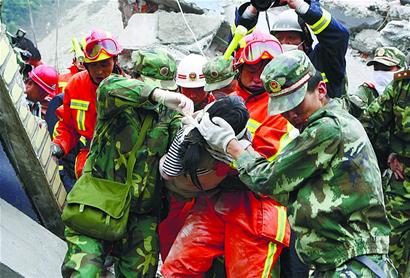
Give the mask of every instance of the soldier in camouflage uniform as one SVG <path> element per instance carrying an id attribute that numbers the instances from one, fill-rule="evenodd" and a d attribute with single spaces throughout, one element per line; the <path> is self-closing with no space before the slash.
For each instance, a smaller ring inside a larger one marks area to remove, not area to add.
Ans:
<path id="1" fill-rule="evenodd" d="M 270 161 L 255 152 L 244 150 L 232 135 L 232 131 L 222 119 L 204 117 L 199 126 L 199 130 L 212 148 L 229 153 L 236 161 L 240 178 L 252 190 L 260 194 L 269 195 L 288 205 L 289 222 L 297 235 L 296 250 L 302 262 L 315 267 L 315 277 L 396 277 L 397 273 L 387 256 L 390 231 L 384 205 L 380 174 L 373 149 L 360 122 L 339 107 L 337 102 L 329 101 L 325 84 L 321 76 L 303 52 L 296 50 L 278 56 L 266 66 L 261 76 L 264 86 L 270 95 L 269 104 L 269 112 L 275 114 L 280 113 L 301 131 L 301 135 L 289 143 L 278 156 L 275 161 Z"/>
<path id="2" fill-rule="evenodd" d="M 68 250 L 62 268 L 63 277 L 99 277 L 103 267 L 104 257 L 109 251 L 116 258 L 115 273 L 117 277 L 155 277 L 159 248 L 157 232 L 161 185 L 159 178 L 158 164 L 160 158 L 166 151 L 176 132 L 180 127 L 180 114 L 171 113 L 166 107 L 188 114 L 193 112 L 193 102 L 181 94 L 157 89 L 153 86 L 134 79 L 130 79 L 117 75 L 112 75 L 100 83 L 97 93 L 97 121 L 95 132 L 88 159 L 92 166 L 92 176 L 124 183 L 127 175 L 126 170 L 128 155 L 137 140 L 142 123 L 147 114 L 151 114 L 155 117 L 152 126 L 147 130 L 147 134 L 141 149 L 137 152 L 136 163 L 133 172 L 133 196 L 128 223 L 127 232 L 122 239 L 114 242 L 97 239 L 77 232 L 69 227 L 65 228 L 65 235 L 68 245 Z M 160 69 L 165 65 L 161 62 L 156 68 Z"/>
<path id="3" fill-rule="evenodd" d="M 369 136 L 370 140 L 374 141 L 378 138 L 379 134 L 387 130 L 389 137 L 389 144 L 385 146 L 390 154 L 388 160 L 389 165 L 392 171 L 384 187 L 386 208 L 392 229 L 390 236 L 390 255 L 401 277 L 410 277 L 410 70 L 405 70 L 395 74 L 393 82 L 389 84 L 383 94 L 379 97 L 367 108 L 362 119 L 363 124 Z"/>
<path id="4" fill-rule="evenodd" d="M 362 115 L 364 111 L 378 96 L 382 94 L 387 84 L 393 80 L 394 73 L 405 67 L 405 54 L 395 47 L 379 47 L 374 54 L 374 58 L 367 63 L 368 66 L 374 66 L 373 77 L 373 82 L 365 82 L 353 93 L 348 94 L 345 99 L 347 108 L 352 115 L 359 119 Z M 378 135 L 377 139 L 372 142 L 376 154 L 378 159 L 380 169 L 383 171 L 388 167 L 385 163 L 389 154 L 384 146 L 388 145 L 388 134 L 384 132 Z"/>
<path id="5" fill-rule="evenodd" d="M 346 99 L 348 103 L 350 113 L 357 118 L 361 116 L 363 112 L 378 96 L 382 94 L 387 84 L 393 80 L 394 73 L 405 67 L 406 61 L 405 53 L 394 47 L 381 47 L 376 49 L 373 59 L 366 64 L 374 67 L 373 78 L 373 82 L 365 82 L 359 86 L 355 92 L 347 95 Z"/>
<path id="6" fill-rule="evenodd" d="M 233 63 L 233 57 L 231 57 L 227 60 L 222 56 L 217 56 L 207 61 L 204 65 L 202 69 L 203 73 L 205 76 L 206 83 L 204 87 L 204 90 L 212 93 L 217 99 L 223 96 L 228 95 L 234 92 L 237 85 L 236 79 L 235 78 L 238 73 L 234 68 Z"/>

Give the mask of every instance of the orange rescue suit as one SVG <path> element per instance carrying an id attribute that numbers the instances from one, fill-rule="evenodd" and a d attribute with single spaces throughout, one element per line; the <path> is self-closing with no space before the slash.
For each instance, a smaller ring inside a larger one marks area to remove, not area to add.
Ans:
<path id="1" fill-rule="evenodd" d="M 53 142 L 59 145 L 63 149 L 65 154 L 68 154 L 77 144 L 81 136 L 84 137 L 89 144 L 92 139 L 96 122 L 96 95 L 97 85 L 93 83 L 87 71 L 83 71 L 72 76 L 64 90 L 63 109 L 63 120 L 58 124 L 56 137 L 54 138 Z M 81 174 L 88 152 L 88 147 L 80 150 L 79 154 L 77 156 L 75 166 L 75 171 L 78 178 Z"/>

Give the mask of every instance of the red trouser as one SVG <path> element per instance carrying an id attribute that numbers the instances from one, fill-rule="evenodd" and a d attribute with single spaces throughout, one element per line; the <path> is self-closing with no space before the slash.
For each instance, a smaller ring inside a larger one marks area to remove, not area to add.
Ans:
<path id="1" fill-rule="evenodd" d="M 193 197 L 191 201 L 178 201 L 172 194 L 169 201 L 170 203 L 169 212 L 167 218 L 162 221 L 159 225 L 158 229 L 160 245 L 160 252 L 162 260 L 164 262 L 167 257 L 176 237 L 183 226 L 186 218 L 195 203 L 195 199 Z"/>
<path id="2" fill-rule="evenodd" d="M 189 213 L 181 230 L 178 234 L 161 270 L 164 277 L 201 277 L 211 266 L 214 258 L 223 255 L 225 256 L 225 263 L 228 277 L 270 277 L 271 268 L 276 261 L 283 247 L 289 245 L 290 228 L 286 218 L 286 208 L 279 206 L 275 201 L 266 198 L 258 200 L 252 192 L 224 192 L 215 197 L 198 197 L 194 206 Z"/>
<path id="3" fill-rule="evenodd" d="M 81 148 L 77 155 L 75 161 L 75 173 L 77 180 L 82 175 L 83 169 L 84 166 L 89 152 L 89 149 L 83 148 L 82 150 Z"/>

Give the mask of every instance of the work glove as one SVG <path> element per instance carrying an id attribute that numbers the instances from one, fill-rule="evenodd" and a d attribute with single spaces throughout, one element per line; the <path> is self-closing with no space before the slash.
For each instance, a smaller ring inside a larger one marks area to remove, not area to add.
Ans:
<path id="1" fill-rule="evenodd" d="M 186 116 L 191 116 L 194 110 L 194 105 L 191 99 L 180 93 L 177 93 L 160 89 L 155 89 L 152 94 L 152 96 L 151 96 L 154 101 L 159 103 L 173 110 L 175 110 L 181 113 Z"/>
<path id="2" fill-rule="evenodd" d="M 64 155 L 65 154 L 62 148 L 57 144 L 52 142 L 50 147 L 51 153 L 52 156 L 58 159 L 61 159 Z"/>
<path id="3" fill-rule="evenodd" d="M 235 133 L 231 126 L 226 121 L 219 117 L 213 117 L 211 121 L 208 113 L 205 113 L 202 118 L 198 126 L 198 130 L 207 142 L 208 144 L 213 150 L 221 152 L 226 153 L 228 143 L 235 138 L 236 141 Z"/>

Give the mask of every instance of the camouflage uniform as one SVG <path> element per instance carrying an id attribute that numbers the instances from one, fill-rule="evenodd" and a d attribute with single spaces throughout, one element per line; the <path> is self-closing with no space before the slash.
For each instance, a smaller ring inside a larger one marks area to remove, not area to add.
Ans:
<path id="1" fill-rule="evenodd" d="M 392 177 L 385 186 L 385 199 L 388 216 L 392 227 L 392 231 L 390 237 L 390 254 L 395 266 L 398 268 L 399 272 L 402 277 L 410 277 L 410 70 L 396 73 L 393 82 L 389 84 L 384 93 L 371 104 L 365 112 L 362 121 L 371 141 L 376 140 L 380 132 L 388 130 L 390 143 L 388 146 L 389 153 L 394 153 L 398 155 L 400 161 L 404 166 L 404 171 L 405 181 L 399 181 Z"/>
<path id="2" fill-rule="evenodd" d="M 387 257 L 390 231 L 384 205 L 380 174 L 373 149 L 360 122 L 340 108 L 336 101 L 331 102 L 315 111 L 308 119 L 300 135 L 286 146 L 274 162 L 267 161 L 264 157 L 254 152 L 245 152 L 236 160 L 241 180 L 257 193 L 271 196 L 288 206 L 289 221 L 297 236 L 296 243 L 296 250 L 302 262 L 314 266 L 317 277 L 375 277 L 365 265 L 356 262 L 356 257 L 364 256 L 380 266 L 385 273 L 395 278 L 395 271 Z M 303 52 L 297 50 L 288 52 L 277 57 L 266 66 L 261 76 L 263 83 L 270 94 L 269 113 L 280 113 L 288 111 L 299 105 L 306 98 L 307 82 L 316 70 Z"/>
<path id="3" fill-rule="evenodd" d="M 157 269 L 157 261 L 159 250 L 157 231 L 161 184 L 159 178 L 158 164 L 160 157 L 164 155 L 180 124 L 180 117 L 168 111 L 164 106 L 149 102 L 149 97 L 154 87 L 137 80 L 130 79 L 117 75 L 112 75 L 100 83 L 97 93 L 97 121 L 94 138 L 91 147 L 89 158 L 92 162 L 92 174 L 97 177 L 125 183 L 127 174 L 126 170 L 128 155 L 135 143 L 144 118 L 149 113 L 154 115 L 154 123 L 148 131 L 144 142 L 136 157 L 137 163 L 134 168 L 133 181 L 133 196 L 126 235 L 121 240 L 114 242 L 99 240 L 79 233 L 67 227 L 65 233 L 68 245 L 68 250 L 62 268 L 63 277 L 98 277 L 103 267 L 104 256 L 110 251 L 112 255 L 118 258 L 115 267 L 116 276 L 125 277 L 154 277 Z"/>
<path id="4" fill-rule="evenodd" d="M 349 106 L 349 112 L 358 119 L 362 115 L 363 111 L 383 92 L 378 92 L 374 84 L 372 83 L 366 82 L 359 86 L 358 90 L 353 93 L 348 94 L 346 98 Z M 372 66 L 376 63 L 382 64 L 386 66 L 398 66 L 401 68 L 405 68 L 405 54 L 398 49 L 394 47 L 381 47 L 376 49 L 373 59 L 367 63 L 368 66 Z"/>
<path id="5" fill-rule="evenodd" d="M 359 119 L 365 110 L 377 97 L 384 92 L 376 90 L 378 88 L 374 83 L 366 82 L 361 85 L 358 88 L 354 93 L 351 93 L 346 96 L 346 101 L 350 114 Z M 381 64 L 389 67 L 393 66 L 397 66 L 401 68 L 405 68 L 405 54 L 395 47 L 380 47 L 375 50 L 374 58 L 367 63 L 368 67 L 377 64 Z M 380 169 L 385 170 L 387 166 L 386 162 L 389 154 L 386 149 L 385 146 L 389 144 L 388 132 L 383 132 L 378 135 L 377 139 L 372 142 L 376 154 L 378 159 Z"/>
<path id="6" fill-rule="evenodd" d="M 217 56 L 212 59 L 208 60 L 204 65 L 202 69 L 203 73 L 205 76 L 206 83 L 204 87 L 204 91 L 214 91 L 225 87 L 231 84 L 237 75 L 237 71 L 233 69 L 233 56 L 228 61 L 222 56 Z"/>

